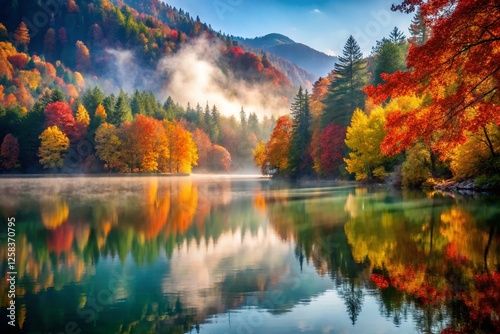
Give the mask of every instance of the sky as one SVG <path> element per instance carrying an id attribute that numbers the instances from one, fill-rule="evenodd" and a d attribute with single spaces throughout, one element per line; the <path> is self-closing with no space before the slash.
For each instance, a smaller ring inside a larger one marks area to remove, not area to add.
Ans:
<path id="1" fill-rule="evenodd" d="M 280 33 L 289 37 L 296 42 L 302 43 L 328 54 L 333 55 L 340 55 L 349 35 L 353 35 L 365 56 L 369 55 L 376 40 L 386 37 L 395 25 L 408 36 L 408 28 L 413 15 L 396 12 L 392 12 L 390 8 L 395 0 L 234 0 L 163 0 L 169 4 L 188 12 L 193 17 L 199 16 L 201 21 L 211 25 L 213 29 L 228 34 L 248 38 L 263 36 L 270 33 Z"/>

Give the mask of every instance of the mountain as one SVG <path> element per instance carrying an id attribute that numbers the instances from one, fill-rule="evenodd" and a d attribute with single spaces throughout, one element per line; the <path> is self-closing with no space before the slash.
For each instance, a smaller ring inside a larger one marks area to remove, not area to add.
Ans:
<path id="1" fill-rule="evenodd" d="M 318 77 L 326 77 L 333 68 L 334 65 L 337 60 L 337 57 L 327 55 L 308 46 L 294 41 L 288 37 L 277 33 L 273 33 L 264 36 L 250 39 L 242 38 L 235 38 L 240 44 L 249 46 L 254 49 L 259 49 L 292 62 L 309 72 L 312 73 Z"/>

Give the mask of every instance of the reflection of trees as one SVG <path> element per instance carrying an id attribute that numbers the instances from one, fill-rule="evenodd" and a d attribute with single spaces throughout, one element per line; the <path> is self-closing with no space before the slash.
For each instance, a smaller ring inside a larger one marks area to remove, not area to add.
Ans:
<path id="1" fill-rule="evenodd" d="M 359 285 L 355 285 L 353 281 L 344 283 L 338 291 L 339 295 L 344 299 L 348 314 L 351 321 L 354 326 L 361 311 L 364 298 L 362 289 Z"/>
<path id="2" fill-rule="evenodd" d="M 126 186 L 111 180 L 102 182 L 103 193 L 97 191 L 90 193 L 84 186 L 76 192 L 65 189 L 65 196 L 52 196 L 55 192 L 52 188 L 42 197 L 38 193 L 24 201 L 8 201 L 9 210 L 20 213 L 18 218 L 24 222 L 17 230 L 18 291 L 20 319 L 28 312 L 27 330 L 59 330 L 53 319 L 82 318 L 74 314 L 76 307 L 88 307 L 99 290 L 95 285 L 98 281 L 110 281 L 97 276 L 96 271 L 102 272 L 103 267 L 97 270 L 98 263 L 106 259 L 117 258 L 123 263 L 129 255 L 140 266 L 154 263 L 163 254 L 169 256 L 182 245 L 195 240 L 197 244 L 215 242 L 222 234 L 239 229 L 243 235 L 248 232 L 256 234 L 261 223 L 251 212 L 252 204 L 247 201 L 231 203 L 231 181 L 222 179 L 195 183 L 191 179 L 165 178 L 147 178 L 135 183 L 134 179 Z M 148 297 L 144 298 L 144 285 L 128 289 L 132 295 L 142 296 L 132 302 L 112 304 L 101 312 L 98 317 L 114 319 L 99 330 L 81 321 L 82 332 L 118 332 L 121 328 L 144 332 L 161 332 L 184 333 L 203 320 L 197 310 L 187 309 L 181 296 L 165 296 L 161 290 L 147 292 Z M 7 284 L 2 280 L 0 290 L 5 292 L 0 299 L 0 305 L 7 306 Z M 7 256 L 6 247 L 0 247 L 0 258 L 5 269 Z M 150 286 L 162 287 L 160 282 L 153 282 L 149 277 L 135 280 L 139 282 L 149 281 Z M 41 312 L 33 312 L 40 309 L 39 301 L 48 301 Z M 243 217 L 241 222 L 232 218 Z M 118 194 L 115 187 L 124 191 Z"/>
<path id="3" fill-rule="evenodd" d="M 353 257 L 343 229 L 343 223 L 349 215 L 345 210 L 346 204 L 337 198 L 325 200 L 323 192 L 305 189 L 287 192 L 287 190 L 280 190 L 277 196 L 271 195 L 267 200 L 266 205 L 270 222 L 273 227 L 282 238 L 296 241 L 297 245 L 295 252 L 297 259 L 302 267 L 304 259 L 313 263 L 317 271 L 322 275 L 329 273 L 336 285 L 339 295 L 344 299 L 349 317 L 354 325 L 361 310 L 363 301 L 363 292 L 362 288 L 367 280 L 364 271 L 366 267 L 363 260 L 356 261 Z M 354 190 L 347 190 L 342 193 L 346 198 L 352 198 Z"/>
<path id="4" fill-rule="evenodd" d="M 373 272 L 372 281 L 379 287 L 381 299 L 383 304 L 382 313 L 398 322 L 402 310 L 403 314 L 411 312 L 419 330 L 426 333 L 435 333 L 447 328 L 464 329 L 484 326 L 488 330 L 498 325 L 498 319 L 500 300 L 495 296 L 484 303 L 481 309 L 488 309 L 487 314 L 479 311 L 479 302 L 471 302 L 478 293 L 478 274 L 490 267 L 495 268 L 498 264 L 498 236 L 493 236 L 494 229 L 484 227 L 484 223 L 499 217 L 494 211 L 487 215 L 467 211 L 468 204 L 443 198 L 416 199 L 407 201 L 398 208 L 389 197 L 380 204 L 367 206 L 345 225 L 345 231 L 356 260 L 368 259 Z M 483 265 L 485 251 L 489 254 L 485 265 Z M 492 288 L 494 280 L 486 280 Z M 474 314 L 482 315 L 474 319 Z"/>
<path id="5" fill-rule="evenodd" d="M 68 218 L 69 214 L 69 209 L 67 203 L 58 196 L 56 195 L 53 197 L 42 201 L 40 206 L 41 218 L 44 226 L 48 229 L 55 229 L 64 223 L 65 223 Z"/>

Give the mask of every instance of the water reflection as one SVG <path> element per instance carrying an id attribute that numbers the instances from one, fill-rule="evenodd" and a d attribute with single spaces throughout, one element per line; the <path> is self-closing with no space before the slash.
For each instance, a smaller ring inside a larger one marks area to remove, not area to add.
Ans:
<path id="1" fill-rule="evenodd" d="M 441 195 L 350 187 L 298 187 L 267 180 L 234 179 L 226 177 L 199 177 L 181 178 L 143 177 L 113 178 L 28 179 L 2 179 L 0 185 L 0 207 L 4 220 L 13 215 L 17 221 L 16 250 L 18 326 L 25 332 L 64 332 L 66 324 L 72 323 L 84 333 L 161 332 L 173 333 L 196 332 L 227 333 L 250 332 L 294 333 L 305 332 L 370 332 L 376 329 L 382 332 L 468 332 L 474 329 L 484 332 L 500 331 L 499 219 L 500 210 L 497 197 L 455 198 Z M 6 277 L 3 273 L 0 286 L 2 314 L 8 304 Z M 0 242 L 2 273 L 8 272 L 6 246 L 3 238 Z"/>

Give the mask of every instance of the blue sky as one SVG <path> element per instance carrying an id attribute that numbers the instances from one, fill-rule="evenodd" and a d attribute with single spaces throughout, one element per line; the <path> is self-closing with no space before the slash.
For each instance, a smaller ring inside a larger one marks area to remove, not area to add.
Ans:
<path id="1" fill-rule="evenodd" d="M 353 35 L 360 45 L 364 55 L 368 55 L 376 41 L 386 36 L 396 26 L 408 36 L 408 27 L 413 15 L 390 11 L 391 4 L 395 1 L 387 0 L 359 0 L 353 1 L 343 0 L 218 0 L 165 0 L 169 4 L 189 12 L 195 18 L 197 14 L 202 21 L 210 24 L 215 30 L 237 36 L 250 37 L 262 36 L 271 33 L 281 33 L 298 42 L 303 43 L 323 52 L 336 55 L 340 53 L 349 35 Z"/>

